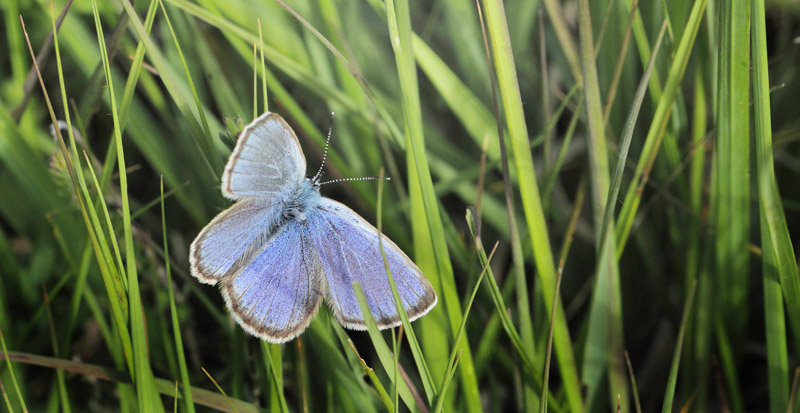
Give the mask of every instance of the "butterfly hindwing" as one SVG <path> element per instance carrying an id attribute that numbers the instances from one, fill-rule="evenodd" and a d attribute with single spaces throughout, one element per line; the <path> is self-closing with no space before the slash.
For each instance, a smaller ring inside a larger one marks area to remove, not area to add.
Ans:
<path id="1" fill-rule="evenodd" d="M 222 283 L 222 294 L 229 310 L 239 324 L 250 333 L 272 343 L 280 343 L 290 340 L 300 334 L 307 327 L 317 310 L 324 292 L 324 280 L 320 261 L 311 243 L 311 238 L 306 227 L 295 221 L 290 221 L 256 254 L 250 263 L 245 266 L 236 274 Z"/>
<path id="2" fill-rule="evenodd" d="M 214 284 L 224 277 L 232 274 L 249 261 L 276 229 L 279 205 L 273 204 L 259 198 L 251 198 L 240 201 L 218 215 L 200 232 L 191 245 L 190 253 L 191 274 L 203 283 Z"/>
<path id="3" fill-rule="evenodd" d="M 371 311 L 380 329 L 401 324 L 380 250 L 377 229 L 345 205 L 322 196 L 318 206 L 309 217 L 309 226 L 314 246 L 321 262 L 329 286 L 329 304 L 340 323 L 347 327 L 361 330 L 365 329 L 364 319 L 352 285 L 354 281 L 361 284 Z M 416 265 L 387 237 L 383 236 L 382 242 L 387 261 L 408 317 L 413 320 L 425 314 L 435 305 L 437 298 L 430 284 Z"/>
<path id="4" fill-rule="evenodd" d="M 306 161 L 296 136 L 290 127 L 279 115 L 267 112 L 252 122 L 242 131 L 226 166 L 222 178 L 222 192 L 225 197 L 235 200 L 247 197 L 260 197 L 266 199 L 273 199 L 291 190 L 304 179 Z"/>

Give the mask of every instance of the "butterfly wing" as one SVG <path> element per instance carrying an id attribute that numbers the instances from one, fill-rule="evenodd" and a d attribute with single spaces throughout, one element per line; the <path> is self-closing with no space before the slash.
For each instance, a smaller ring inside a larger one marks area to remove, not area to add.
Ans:
<path id="1" fill-rule="evenodd" d="M 361 284 L 372 314 L 380 328 L 387 328 L 401 323 L 389 282 L 380 250 L 377 229 L 345 205 L 322 196 L 318 206 L 309 217 L 311 235 L 327 279 L 330 294 L 329 301 L 337 320 L 346 327 L 361 330 L 366 328 L 359 304 L 352 286 L 354 281 Z M 414 320 L 428 312 L 436 304 L 437 298 L 430 284 L 416 265 L 388 237 L 382 236 L 383 248 L 401 300 L 410 320 Z"/>
<path id="2" fill-rule="evenodd" d="M 304 225 L 295 221 L 289 221 L 266 244 L 253 260 L 232 277 L 222 282 L 222 294 L 229 310 L 239 324 L 248 332 L 264 340 L 274 343 L 281 343 L 292 339 L 301 333 L 307 327 L 316 311 L 324 291 L 324 281 L 321 263 L 312 245 L 308 230 Z"/>
<path id="3" fill-rule="evenodd" d="M 246 264 L 276 230 L 280 205 L 258 198 L 247 198 L 235 204 L 215 217 L 198 235 L 192 243 L 190 249 L 191 274 L 201 282 L 209 284 L 214 284 L 224 277 L 234 274 L 242 265 Z"/>
<path id="4" fill-rule="evenodd" d="M 244 128 L 225 168 L 222 178 L 222 192 L 225 197 L 235 200 L 251 196 L 271 199 L 293 188 L 304 179 L 306 161 L 298 140 L 290 126 L 277 114 L 266 112 Z"/>

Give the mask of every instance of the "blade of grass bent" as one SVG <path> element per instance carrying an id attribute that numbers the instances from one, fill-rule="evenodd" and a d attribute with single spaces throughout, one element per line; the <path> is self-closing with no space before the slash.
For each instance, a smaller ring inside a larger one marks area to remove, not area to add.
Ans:
<path id="1" fill-rule="evenodd" d="M 61 370 L 91 378 L 121 383 L 131 383 L 130 378 L 123 372 L 96 365 L 26 353 L 14 352 L 8 352 L 8 359 L 20 363 Z M 200 388 L 193 387 L 194 400 L 201 405 L 213 408 L 219 411 L 232 411 L 223 396 L 214 392 Z M 159 393 L 169 396 L 174 396 L 174 382 L 160 378 L 156 378 L 156 387 Z M 264 411 L 252 404 L 242 400 L 230 399 L 241 413 Z M 0 360 L 7 360 L 4 355 L 0 353 Z"/>

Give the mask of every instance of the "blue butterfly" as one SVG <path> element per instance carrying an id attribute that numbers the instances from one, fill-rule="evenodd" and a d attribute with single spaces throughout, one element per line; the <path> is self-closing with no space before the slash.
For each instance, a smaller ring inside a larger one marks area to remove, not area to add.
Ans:
<path id="1" fill-rule="evenodd" d="M 197 236 L 190 248 L 191 274 L 202 283 L 219 284 L 225 303 L 236 321 L 249 333 L 272 343 L 286 342 L 301 334 L 311 321 L 324 295 L 336 319 L 347 328 L 365 331 L 366 327 L 353 287 L 354 281 L 361 284 L 369 307 L 379 327 L 388 328 L 401 324 L 380 251 L 378 230 L 345 205 L 320 195 L 319 172 L 311 179 L 305 177 L 306 161 L 296 135 L 283 118 L 267 111 L 244 128 L 225 168 L 222 178 L 222 192 L 225 197 L 238 202 L 214 218 Z M 410 321 L 419 318 L 436 305 L 437 298 L 430 284 L 416 265 L 390 240 L 384 236 L 382 240 L 387 261 Z"/>

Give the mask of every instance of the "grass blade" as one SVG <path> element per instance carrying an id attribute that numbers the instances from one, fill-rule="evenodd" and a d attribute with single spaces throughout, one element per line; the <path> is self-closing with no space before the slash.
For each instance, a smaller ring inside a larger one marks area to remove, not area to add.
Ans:
<path id="1" fill-rule="evenodd" d="M 401 89 L 407 145 L 407 161 L 409 169 L 410 201 L 416 256 L 422 270 L 426 273 L 443 304 L 432 310 L 422 327 L 426 329 L 427 319 L 438 320 L 446 319 L 452 335 L 456 334 L 458 327 L 463 316 L 458 297 L 438 204 L 434 191 L 425 148 L 420 98 L 413 50 L 410 11 L 408 0 L 387 0 L 386 5 L 387 21 Z M 482 411 L 476 377 L 468 342 L 464 340 L 460 373 L 465 407 L 470 412 Z M 433 334 L 425 335 L 434 340 Z M 438 346 L 446 351 L 440 344 Z"/>
<path id="2" fill-rule="evenodd" d="M 106 77 L 113 122 L 119 174 L 124 238 L 125 242 L 128 288 L 128 300 L 130 307 L 131 339 L 133 354 L 134 369 L 132 371 L 137 392 L 138 408 L 148 411 L 157 412 L 163 411 L 163 405 L 155 388 L 154 379 L 149 360 L 147 337 L 144 314 L 140 297 L 139 284 L 136 265 L 135 248 L 132 234 L 127 182 L 127 172 L 125 164 L 124 153 L 112 78 L 111 70 L 102 28 L 96 2 L 92 0 L 92 7 L 95 21 L 98 43 Z"/>
<path id="3" fill-rule="evenodd" d="M 608 154 L 598 76 L 595 61 L 594 44 L 588 0 L 581 0 L 578 4 L 578 13 L 581 57 L 588 122 L 589 153 L 593 218 L 596 238 L 597 269 L 589 313 L 588 326 L 582 366 L 582 380 L 587 385 L 586 400 L 588 406 L 594 406 L 597 398 L 602 392 L 600 388 L 604 371 L 607 375 L 612 399 L 610 403 L 612 409 L 617 401 L 612 398 L 615 394 L 627 403 L 629 399 L 623 360 L 624 342 L 621 288 L 614 235 L 605 233 L 603 211 L 608 209 L 608 205 L 616 201 L 607 197 L 611 192 L 609 173 Z"/>
<path id="4" fill-rule="evenodd" d="M 715 257 L 716 261 L 718 309 L 732 342 L 738 342 L 747 320 L 747 302 L 749 271 L 749 255 L 747 251 L 750 227 L 749 168 L 749 103 L 750 81 L 749 73 L 750 11 L 750 2 L 746 0 L 734 0 L 730 2 L 722 2 L 719 9 L 720 25 L 719 30 L 721 43 L 718 52 L 717 116 L 716 120 L 717 132 L 712 194 L 712 211 L 715 228 Z"/>
<path id="5" fill-rule="evenodd" d="M 388 375 L 397 368 L 393 355 L 385 341 L 375 321 L 367 302 L 360 284 L 354 282 L 353 286 L 367 327 L 367 331 L 381 363 Z M 409 409 L 413 411 L 426 411 L 426 406 L 417 404 L 409 388 L 404 381 L 399 381 L 392 384 L 398 387 L 398 391 L 401 398 Z"/>
<path id="6" fill-rule="evenodd" d="M 765 6 L 763 1 L 753 0 L 751 4 L 751 45 L 752 49 L 754 128 L 756 144 L 756 171 L 759 205 L 759 216 L 762 247 L 762 262 L 768 367 L 770 406 L 771 412 L 786 411 L 789 406 L 789 365 L 787 351 L 784 315 L 788 314 L 789 327 L 794 338 L 795 354 L 800 354 L 800 278 L 793 247 L 786 221 L 775 176 L 773 158 L 769 76 L 767 50 Z M 787 307 L 784 314 L 783 299 Z"/>
<path id="7" fill-rule="evenodd" d="M 167 278 L 170 311 L 173 333 L 173 338 L 175 342 L 176 353 L 178 360 L 183 390 L 183 400 L 186 412 L 191 413 L 195 411 L 190 382 L 184 351 L 174 294 L 170 266 L 165 212 L 163 175 L 160 182 L 160 198 L 163 239 L 163 244 L 165 260 L 165 270 Z M 177 397 L 177 380 L 176 382 L 176 399 Z"/>
<path id="8" fill-rule="evenodd" d="M 702 19 L 706 4 L 706 0 L 695 0 L 688 20 L 675 52 L 675 56 L 668 72 L 667 82 L 656 107 L 655 112 L 647 133 L 642 151 L 624 199 L 616 225 L 617 249 L 617 257 L 621 256 L 629 236 L 630 231 L 640 203 L 643 190 L 650 173 L 667 126 L 674 101 L 677 95 Z"/>
<path id="9" fill-rule="evenodd" d="M 696 282 L 691 287 L 687 296 L 684 308 L 678 336 L 676 342 L 668 380 L 667 388 L 665 392 L 664 401 L 662 407 L 662 413 L 668 413 L 672 412 L 672 408 L 678 375 L 685 333 L 688 326 L 696 288 Z"/>
<path id="10" fill-rule="evenodd" d="M 534 168 L 533 161 L 530 151 L 530 142 L 522 106 L 522 102 L 503 4 L 498 0 L 483 0 L 482 3 L 485 14 L 500 94 L 515 160 L 524 214 L 532 242 L 533 254 L 548 312 L 554 301 L 556 272 Z M 557 306 L 554 337 L 556 353 L 570 410 L 577 413 L 584 411 L 577 370 L 573 353 L 573 349 L 562 306 Z"/>

